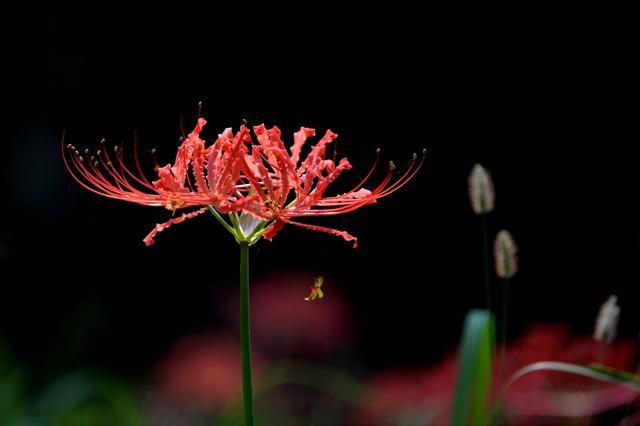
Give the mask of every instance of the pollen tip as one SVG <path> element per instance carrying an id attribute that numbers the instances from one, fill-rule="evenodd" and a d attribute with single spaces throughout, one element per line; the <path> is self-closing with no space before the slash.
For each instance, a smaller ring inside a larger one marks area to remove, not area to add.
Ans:
<path id="1" fill-rule="evenodd" d="M 88 154 L 90 152 L 89 149 L 85 149 L 84 152 L 86 154 Z"/>
<path id="2" fill-rule="evenodd" d="M 117 153 L 119 149 L 119 148 L 116 144 L 113 149 L 115 150 L 113 151 Z"/>
<path id="3" fill-rule="evenodd" d="M 395 170 L 396 168 L 395 163 L 392 161 L 390 161 L 389 164 L 391 170 Z"/>
<path id="4" fill-rule="evenodd" d="M 417 153 L 413 153 L 412 157 L 414 161 L 415 160 L 417 159 Z"/>
<path id="5" fill-rule="evenodd" d="M 91 156 L 90 159 L 92 162 L 95 161 L 95 156 Z"/>
<path id="6" fill-rule="evenodd" d="M 150 151 L 150 152 L 152 155 L 156 153 L 156 148 L 152 148 Z"/>
<path id="7" fill-rule="evenodd" d="M 427 153 L 427 149 L 426 148 L 422 150 L 423 155 L 426 155 Z"/>
<path id="8" fill-rule="evenodd" d="M 106 141 L 106 139 L 105 138 L 101 138 L 100 143 L 104 144 Z"/>
<path id="9" fill-rule="evenodd" d="M 98 167 L 98 161 L 94 161 L 93 165 L 95 166 L 93 167 Z"/>
<path id="10" fill-rule="evenodd" d="M 98 150 L 96 153 L 98 156 L 101 155 L 101 150 Z"/>
<path id="11" fill-rule="evenodd" d="M 77 155 L 79 155 L 79 154 L 78 150 L 76 150 L 73 152 Z"/>
<path id="12" fill-rule="evenodd" d="M 71 143 L 70 145 L 69 143 L 67 146 L 68 149 L 71 149 L 72 147 Z"/>
<path id="13" fill-rule="evenodd" d="M 379 146 L 376 150 L 376 154 L 379 154 L 381 152 L 381 148 Z"/>
<path id="14" fill-rule="evenodd" d="M 79 156 L 79 158 L 80 162 L 84 162 L 84 160 L 82 156 Z"/>

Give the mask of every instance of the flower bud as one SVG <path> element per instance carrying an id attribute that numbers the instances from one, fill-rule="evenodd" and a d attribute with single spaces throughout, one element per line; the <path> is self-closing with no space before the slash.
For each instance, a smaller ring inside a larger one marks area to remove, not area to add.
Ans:
<path id="1" fill-rule="evenodd" d="M 593 338 L 598 341 L 603 341 L 608 344 L 612 342 L 615 337 L 620 313 L 620 308 L 617 304 L 617 296 L 611 295 L 601 307 L 597 318 Z"/>
<path id="2" fill-rule="evenodd" d="M 480 164 L 476 164 L 473 168 L 468 180 L 469 188 L 469 194 L 471 203 L 473 210 L 476 214 L 482 214 L 490 212 L 495 208 L 495 194 L 492 180 L 490 174 Z"/>
<path id="3" fill-rule="evenodd" d="M 517 246 L 509 232 L 505 230 L 501 230 L 497 235 L 494 244 L 494 249 L 495 269 L 498 277 L 507 279 L 513 277 L 516 273 L 518 269 L 517 258 Z"/>

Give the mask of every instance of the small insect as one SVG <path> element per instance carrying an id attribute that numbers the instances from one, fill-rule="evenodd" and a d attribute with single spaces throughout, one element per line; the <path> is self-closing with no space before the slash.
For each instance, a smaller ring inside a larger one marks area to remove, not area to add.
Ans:
<path id="1" fill-rule="evenodd" d="M 321 277 L 316 277 L 315 280 L 314 285 L 310 287 L 311 292 L 309 296 L 304 299 L 307 301 L 312 301 L 316 299 L 316 298 L 321 299 L 323 298 L 323 292 L 321 288 L 322 285 L 324 280 L 323 276 L 319 276 Z"/>

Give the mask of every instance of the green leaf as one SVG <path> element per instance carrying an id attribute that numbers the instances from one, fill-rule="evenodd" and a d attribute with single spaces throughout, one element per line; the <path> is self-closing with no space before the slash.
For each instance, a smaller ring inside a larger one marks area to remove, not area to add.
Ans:
<path id="1" fill-rule="evenodd" d="M 639 377 L 630 373 L 625 372 L 602 366 L 597 364 L 593 364 L 587 367 L 579 365 L 561 362 L 547 361 L 543 361 L 530 364 L 522 368 L 512 375 L 510 379 L 507 383 L 503 392 L 504 394 L 512 384 L 524 376 L 535 372 L 544 371 L 553 371 L 573 374 L 582 376 L 604 382 L 619 384 L 623 385 L 633 390 L 640 392 L 640 386 Z"/>
<path id="2" fill-rule="evenodd" d="M 493 318 L 489 311 L 483 310 L 472 310 L 467 315 L 465 320 L 458 365 L 458 373 L 453 402 L 452 425 L 456 426 L 469 425 L 484 425 L 490 396 L 492 371 L 493 323 Z"/>

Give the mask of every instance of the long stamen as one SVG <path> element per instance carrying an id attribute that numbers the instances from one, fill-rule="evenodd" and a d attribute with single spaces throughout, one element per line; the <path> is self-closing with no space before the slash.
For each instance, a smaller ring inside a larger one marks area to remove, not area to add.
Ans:
<path id="1" fill-rule="evenodd" d="M 425 149 L 421 158 L 419 162 L 415 168 L 414 167 L 417 156 L 415 153 L 410 165 L 405 172 L 394 184 L 387 188 L 381 193 L 380 193 L 379 197 L 383 197 L 388 195 L 394 192 L 403 186 L 411 180 L 417 173 L 421 168 L 423 164 L 426 157 L 426 149 Z"/>
<path id="2" fill-rule="evenodd" d="M 366 175 L 365 176 L 355 187 L 351 189 L 348 193 L 352 193 L 355 192 L 361 188 L 371 176 L 376 168 L 379 161 L 381 149 L 377 147 L 376 152 L 376 156 L 373 164 Z"/>

